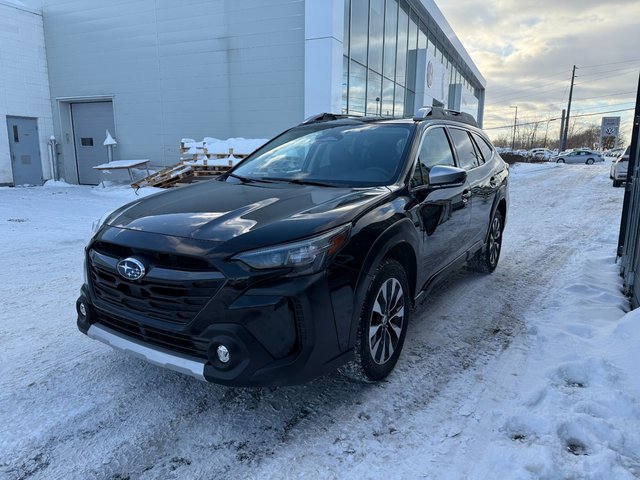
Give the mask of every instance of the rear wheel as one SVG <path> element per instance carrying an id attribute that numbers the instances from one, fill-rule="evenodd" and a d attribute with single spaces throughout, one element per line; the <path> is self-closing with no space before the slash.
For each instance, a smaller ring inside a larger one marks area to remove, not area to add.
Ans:
<path id="1" fill-rule="evenodd" d="M 623 181 L 617 180 L 613 180 L 613 187 L 615 187 L 616 188 L 621 186 L 622 182 Z"/>
<path id="2" fill-rule="evenodd" d="M 558 159 L 556 163 L 565 163 L 565 160 L 563 158 L 559 158 L 561 159 Z"/>
<path id="3" fill-rule="evenodd" d="M 504 225 L 503 221 L 503 217 L 500 211 L 497 209 L 491 221 L 488 241 L 484 249 L 479 251 L 469 262 L 470 269 L 484 273 L 489 273 L 494 271 L 497 266 L 500 257 L 502 240 L 502 233 Z"/>
<path id="4" fill-rule="evenodd" d="M 594 164 L 594 159 L 590 158 L 586 160 L 586 164 L 590 165 Z"/>
<path id="5" fill-rule="evenodd" d="M 355 376 L 360 379 L 375 381 L 383 380 L 393 369 L 398 359 L 403 346 L 411 311 L 410 291 L 406 273 L 401 264 L 392 259 L 386 259 L 379 266 L 365 298 L 361 314 L 355 348 L 355 360 L 343 370 L 349 376 Z"/>

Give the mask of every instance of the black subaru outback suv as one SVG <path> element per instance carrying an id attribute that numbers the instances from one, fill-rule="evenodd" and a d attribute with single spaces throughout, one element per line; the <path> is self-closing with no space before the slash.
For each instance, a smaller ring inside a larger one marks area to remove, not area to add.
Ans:
<path id="1" fill-rule="evenodd" d="M 507 209 L 507 167 L 470 115 L 429 107 L 412 119 L 394 120 L 325 114 L 314 117 L 274 138 L 220 178 L 150 196 L 121 207 L 104 219 L 86 249 L 86 279 L 77 303 L 79 329 L 91 337 L 159 365 L 212 382 L 237 386 L 297 384 L 351 361 L 350 370 L 376 381 L 385 378 L 395 366 L 402 348 L 415 301 L 448 272 L 466 263 L 478 271 L 491 272 L 497 267 Z"/>

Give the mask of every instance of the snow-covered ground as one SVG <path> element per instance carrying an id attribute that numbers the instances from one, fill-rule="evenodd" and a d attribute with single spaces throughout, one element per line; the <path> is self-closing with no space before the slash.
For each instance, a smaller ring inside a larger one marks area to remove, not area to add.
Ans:
<path id="1" fill-rule="evenodd" d="M 511 170 L 511 204 L 500 265 L 492 275 L 478 275 L 465 270 L 451 277 L 417 308 L 398 367 L 387 381 L 374 385 L 351 382 L 336 372 L 303 386 L 274 389 L 235 389 L 207 384 L 128 357 L 82 335 L 75 326 L 74 304 L 82 278 L 83 247 L 90 235 L 93 220 L 135 196 L 131 189 L 50 185 L 40 188 L 0 188 L 0 264 L 3 270 L 0 297 L 0 479 L 267 478 L 622 479 L 640 478 L 640 311 L 629 313 L 614 260 L 623 192 L 611 186 L 606 165 L 517 164 Z"/>

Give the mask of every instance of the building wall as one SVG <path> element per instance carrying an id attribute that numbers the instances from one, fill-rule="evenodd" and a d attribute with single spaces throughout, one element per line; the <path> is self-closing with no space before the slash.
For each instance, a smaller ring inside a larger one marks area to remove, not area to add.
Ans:
<path id="1" fill-rule="evenodd" d="M 13 178 L 7 129 L 6 115 L 37 118 L 40 141 L 40 154 L 43 166 L 44 179 L 51 178 L 51 172 L 46 141 L 53 132 L 53 127 L 43 28 L 43 18 L 39 12 L 0 0 L 0 184 L 13 184 Z"/>
<path id="2" fill-rule="evenodd" d="M 67 175 L 73 180 L 75 169 L 72 133 L 66 105 L 76 99 L 111 98 L 113 102 L 117 146 L 115 159 L 149 158 L 157 165 L 177 163 L 179 142 L 182 137 L 201 138 L 208 136 L 224 138 L 238 136 L 263 138 L 271 136 L 303 118 L 304 102 L 304 0 L 185 0 L 178 2 L 159 2 L 155 0 L 44 0 L 43 12 L 53 107 Z"/>

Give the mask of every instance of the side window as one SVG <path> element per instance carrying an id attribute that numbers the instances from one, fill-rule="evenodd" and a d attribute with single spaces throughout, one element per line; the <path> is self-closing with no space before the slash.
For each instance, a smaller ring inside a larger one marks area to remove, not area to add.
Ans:
<path id="1" fill-rule="evenodd" d="M 470 170 L 478 165 L 478 160 L 473 144 L 469 135 L 465 130 L 455 128 L 451 128 L 450 131 L 451 135 L 457 154 L 460 167 L 466 170 Z"/>
<path id="2" fill-rule="evenodd" d="M 493 155 L 493 149 L 490 145 L 484 138 L 477 134 L 472 132 L 472 136 L 474 139 L 481 152 L 485 162 L 489 162 Z"/>
<path id="3" fill-rule="evenodd" d="M 436 165 L 442 165 L 455 166 L 455 164 L 449 141 L 444 128 L 432 128 L 424 136 L 418 157 L 419 162 L 422 167 L 423 177 L 427 178 L 431 168 Z"/>

